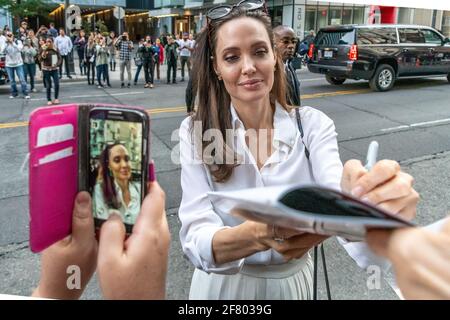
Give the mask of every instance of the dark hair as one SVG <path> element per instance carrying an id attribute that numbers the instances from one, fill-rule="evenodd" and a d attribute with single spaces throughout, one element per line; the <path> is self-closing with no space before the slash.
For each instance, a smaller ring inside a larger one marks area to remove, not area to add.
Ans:
<path id="1" fill-rule="evenodd" d="M 224 163 L 229 161 L 222 161 L 217 164 L 215 159 L 212 164 L 207 164 L 212 175 L 217 182 L 226 182 L 231 176 L 235 167 L 239 165 L 235 152 L 231 147 L 226 144 L 226 130 L 232 128 L 230 106 L 231 98 L 224 85 L 223 81 L 219 81 L 215 72 L 213 62 L 215 58 L 215 52 L 217 37 L 217 32 L 222 24 L 238 18 L 247 17 L 254 19 L 262 23 L 268 34 L 270 41 L 276 60 L 276 68 L 274 74 L 274 83 L 270 93 L 270 101 L 273 108 L 276 101 L 289 112 L 292 108 L 286 104 L 286 80 L 282 60 L 275 50 L 273 33 L 269 16 L 261 11 L 246 11 L 236 7 L 229 15 L 217 21 L 213 21 L 199 33 L 196 43 L 196 47 L 193 54 L 193 70 L 201 71 L 203 72 L 191 72 L 194 75 L 193 86 L 196 90 L 198 99 L 197 111 L 192 120 L 202 122 L 202 132 L 194 132 L 192 124 L 191 127 L 192 135 L 203 135 L 208 129 L 219 129 L 222 134 L 223 156 L 227 159 L 231 154 L 234 160 L 232 164 Z M 197 150 L 202 155 L 204 149 L 208 146 L 210 142 L 199 139 L 202 143 L 202 150 Z"/>
<path id="2" fill-rule="evenodd" d="M 102 185 L 103 197 L 107 205 L 115 209 L 119 209 L 121 205 L 119 202 L 114 184 L 114 177 L 110 175 L 110 170 L 108 169 L 109 165 L 109 158 L 112 148 L 119 145 L 126 147 L 122 144 L 117 142 L 111 145 L 107 145 L 100 155 L 99 161 L 100 161 L 102 180 Z"/>

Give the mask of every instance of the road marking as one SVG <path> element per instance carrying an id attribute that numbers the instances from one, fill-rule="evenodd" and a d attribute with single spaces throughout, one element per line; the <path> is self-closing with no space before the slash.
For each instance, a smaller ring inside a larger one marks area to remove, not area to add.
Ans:
<path id="1" fill-rule="evenodd" d="M 167 108 L 149 109 L 145 110 L 150 114 L 168 113 L 175 112 L 185 112 L 187 107 L 183 106 L 181 107 L 171 107 Z M 4 129 L 21 127 L 28 126 L 29 122 L 28 121 L 24 121 L 22 122 L 2 123 L 0 123 L 0 129 Z"/>
<path id="2" fill-rule="evenodd" d="M 350 90 L 330 92 L 310 94 L 301 95 L 301 99 L 310 99 L 342 95 L 356 94 L 370 92 L 370 89 L 360 89 L 358 90 Z M 177 106 L 175 107 L 168 107 L 147 109 L 146 111 L 150 114 L 172 113 L 179 112 L 186 112 L 186 106 Z M 88 97 L 103 97 L 110 96 L 133 95 L 140 94 L 145 92 L 124 92 L 122 93 L 114 93 L 107 95 L 83 95 L 68 97 L 63 99 L 77 98 Z M 25 122 L 0 123 L 0 129 L 14 128 L 27 126 L 29 122 L 23 121 Z M 47 100 L 43 98 L 41 99 L 30 99 L 34 101 Z"/>
<path id="3" fill-rule="evenodd" d="M 424 122 L 415 123 L 407 125 L 402 125 L 400 126 L 383 129 L 379 130 L 382 132 L 386 132 L 397 131 L 412 128 L 426 126 L 437 124 L 441 124 L 450 123 L 450 118 L 444 118 L 446 119 L 442 119 Z"/>
<path id="4" fill-rule="evenodd" d="M 301 82 L 299 83 L 308 82 L 321 80 L 325 80 L 325 77 L 319 78 L 301 79 L 303 78 L 300 77 L 299 81 Z"/>
<path id="5" fill-rule="evenodd" d="M 301 99 L 311 99 L 325 97 L 342 95 L 357 94 L 372 92 L 372 90 L 370 89 L 358 89 L 356 90 L 345 90 L 341 91 L 327 92 L 311 94 L 307 94 L 301 95 Z"/>
<path id="6" fill-rule="evenodd" d="M 22 122 L 18 122 L 8 123 L 0 123 L 0 129 L 12 128 L 19 127 L 27 126 L 28 124 L 28 122 L 26 121 Z"/>
<path id="7" fill-rule="evenodd" d="M 75 96 L 63 97 L 60 99 L 68 99 L 83 98 L 100 97 L 117 96 L 132 95 L 141 94 L 145 92 L 123 92 L 121 93 L 102 94 L 92 95 L 79 95 Z M 33 101 L 38 101 L 47 100 L 44 98 L 34 98 L 29 100 Z"/>

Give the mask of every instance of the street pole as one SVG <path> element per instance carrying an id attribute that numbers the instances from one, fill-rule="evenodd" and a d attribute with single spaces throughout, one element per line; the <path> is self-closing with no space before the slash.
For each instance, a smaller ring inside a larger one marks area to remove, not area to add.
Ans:
<path id="1" fill-rule="evenodd" d="M 67 25 L 68 17 L 68 11 L 67 11 L 70 5 L 70 0 L 65 0 L 64 8 L 65 10 L 65 16 L 64 14 L 65 19 L 64 24 L 65 22 L 65 33 L 68 34 L 69 34 L 70 30 L 69 30 Z"/>
<path id="2" fill-rule="evenodd" d="M 68 9 L 70 6 L 70 0 L 65 0 L 64 9 L 65 13 L 64 15 L 65 19 L 64 20 L 66 37 L 67 36 L 71 37 L 70 36 L 70 30 L 67 22 L 69 18 L 69 13 Z M 72 50 L 69 55 L 69 74 L 74 73 L 75 73 L 75 68 L 74 61 L 73 50 Z"/>

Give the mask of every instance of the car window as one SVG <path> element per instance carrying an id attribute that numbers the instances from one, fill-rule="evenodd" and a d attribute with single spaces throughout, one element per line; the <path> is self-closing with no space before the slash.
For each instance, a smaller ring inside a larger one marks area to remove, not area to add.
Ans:
<path id="1" fill-rule="evenodd" d="M 316 45 L 350 45 L 354 44 L 355 34 L 355 30 L 340 30 L 338 31 L 319 31 L 319 32 L 316 39 Z"/>
<path id="2" fill-rule="evenodd" d="M 426 43 L 429 44 L 437 44 L 441 45 L 442 44 L 442 40 L 440 36 L 435 32 L 431 30 L 423 29 L 422 28 L 421 32 L 423 35 Z"/>
<path id="3" fill-rule="evenodd" d="M 397 44 L 397 34 L 395 28 L 359 28 L 358 31 L 357 45 L 374 44 Z"/>
<path id="4" fill-rule="evenodd" d="M 425 43 L 425 39 L 423 34 L 418 30 L 420 29 L 406 28 L 400 28 L 399 31 L 400 42 L 403 43 L 416 43 L 420 44 Z"/>

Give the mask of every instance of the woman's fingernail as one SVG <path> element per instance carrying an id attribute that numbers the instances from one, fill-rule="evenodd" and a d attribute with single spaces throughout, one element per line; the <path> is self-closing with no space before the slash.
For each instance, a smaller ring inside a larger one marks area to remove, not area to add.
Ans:
<path id="1" fill-rule="evenodd" d="M 368 197 L 364 197 L 360 200 L 364 202 L 370 203 L 370 199 Z"/>
<path id="2" fill-rule="evenodd" d="M 351 194 L 355 197 L 359 197 L 363 194 L 364 190 L 361 186 L 358 186 L 354 188 L 351 192 Z"/>
<path id="3" fill-rule="evenodd" d="M 149 182 L 152 182 L 156 180 L 156 178 L 154 162 L 152 161 L 149 165 Z"/>
<path id="4" fill-rule="evenodd" d="M 79 194 L 77 198 L 77 204 L 81 209 L 85 209 L 89 204 L 89 200 L 88 196 L 84 194 Z"/>

